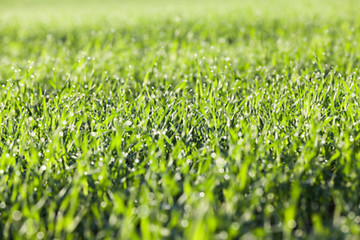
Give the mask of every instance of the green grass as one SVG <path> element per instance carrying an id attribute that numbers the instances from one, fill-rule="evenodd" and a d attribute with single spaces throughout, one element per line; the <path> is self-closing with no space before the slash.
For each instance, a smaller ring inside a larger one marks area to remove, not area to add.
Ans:
<path id="1" fill-rule="evenodd" d="M 16 1 L 0 2 L 0 239 L 216 239 L 292 239 L 357 239 L 360 233 L 360 78 L 358 69 L 360 62 L 359 3 L 355 1 L 237 1 L 143 1 L 129 2 L 103 1 Z"/>

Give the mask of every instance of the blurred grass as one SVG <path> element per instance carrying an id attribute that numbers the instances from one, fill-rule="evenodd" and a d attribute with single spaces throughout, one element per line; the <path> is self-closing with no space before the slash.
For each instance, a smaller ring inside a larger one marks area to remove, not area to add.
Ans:
<path id="1" fill-rule="evenodd" d="M 216 0 L 186 0 L 182 1 L 168 0 L 169 1 L 161 0 L 147 1 L 143 0 L 127 1 L 103 0 L 105 1 L 91 0 L 87 1 L 83 0 L 71 1 L 67 0 L 63 1 L 47 0 L 49 1 L 39 0 L 32 1 L 18 0 L 6 0 L 0 2 L 0 6 L 1 18 L 21 19 L 28 18 L 35 20 L 40 19 L 65 17 L 70 18 L 85 17 L 84 21 L 90 21 L 100 15 L 107 17 L 120 18 L 129 17 L 170 16 L 174 14 L 179 14 L 183 16 L 201 16 L 215 14 L 225 14 L 229 12 L 236 12 L 239 18 L 246 17 L 268 18 L 266 19 L 289 17 L 289 22 L 293 18 L 326 18 L 356 18 L 359 10 L 359 3 L 355 0 L 346 0 L 342 1 L 330 0 L 316 0 L 318 1 L 306 0 L 297 1 L 295 0 L 256 0 L 252 1 L 242 0 L 237 1 L 233 0 L 226 0 L 222 1 Z"/>

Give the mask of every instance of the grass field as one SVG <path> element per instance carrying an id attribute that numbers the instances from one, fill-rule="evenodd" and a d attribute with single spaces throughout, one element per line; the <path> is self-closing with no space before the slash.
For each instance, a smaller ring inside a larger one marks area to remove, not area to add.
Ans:
<path id="1" fill-rule="evenodd" d="M 294 239 L 357 239 L 360 235 L 360 84 L 359 67 L 360 61 L 359 2 L 348 0 L 288 1 L 284 0 L 226 1 L 108 1 L 1 0 L 0 5 L 0 239 Z"/>

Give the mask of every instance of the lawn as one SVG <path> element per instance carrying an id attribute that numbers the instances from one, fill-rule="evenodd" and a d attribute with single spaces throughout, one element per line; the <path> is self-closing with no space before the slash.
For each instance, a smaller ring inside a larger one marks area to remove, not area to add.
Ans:
<path id="1" fill-rule="evenodd" d="M 358 239 L 360 232 L 360 31 L 359 2 L 354 0 L 317 0 L 193 1 L 138 0 L 134 1 L 2 0 L 0 4 L 0 239 L 220 239 Z"/>

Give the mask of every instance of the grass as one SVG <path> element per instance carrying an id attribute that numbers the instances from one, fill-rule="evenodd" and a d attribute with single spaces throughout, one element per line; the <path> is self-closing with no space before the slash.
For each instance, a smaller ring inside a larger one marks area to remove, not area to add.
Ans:
<path id="1" fill-rule="evenodd" d="M 138 2 L 93 1 L 63 2 L 17 0 L 0 2 L 0 205 L 0 239 L 7 239 L 183 239 L 292 239 L 356 239 L 360 233 L 360 109 L 359 67 L 360 60 L 358 2 L 349 0 L 341 2 L 335 1 L 230 1 Z"/>

